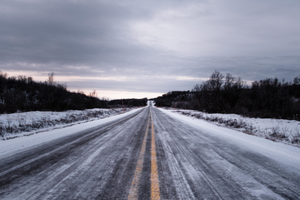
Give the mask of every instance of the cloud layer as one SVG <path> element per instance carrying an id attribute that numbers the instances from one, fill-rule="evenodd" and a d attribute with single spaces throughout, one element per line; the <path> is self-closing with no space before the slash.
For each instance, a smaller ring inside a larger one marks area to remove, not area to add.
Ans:
<path id="1" fill-rule="evenodd" d="M 39 0 L 2 0 L 0 7 L 0 70 L 10 72 L 35 72 L 43 75 L 53 71 L 57 76 L 64 77 L 69 87 L 81 89 L 115 90 L 122 91 L 163 93 L 172 90 L 187 90 L 206 78 L 215 70 L 240 76 L 247 80 L 256 80 L 268 77 L 277 77 L 289 80 L 299 74 L 300 48 L 300 29 L 298 25 L 300 2 L 296 0 L 281 1 L 277 0 L 258 1 L 218 0 L 195 0 L 135 1 L 93 0 L 89 1 L 77 0 L 53 1 Z"/>

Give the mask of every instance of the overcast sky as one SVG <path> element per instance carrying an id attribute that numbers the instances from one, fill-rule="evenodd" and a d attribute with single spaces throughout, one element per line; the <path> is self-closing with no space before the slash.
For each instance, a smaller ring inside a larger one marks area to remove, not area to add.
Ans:
<path id="1" fill-rule="evenodd" d="M 300 74 L 300 0 L 189 0 L 68 0 L 0 0 L 0 70 L 11 76 L 25 75 L 32 76 L 35 81 L 44 81 L 49 73 L 54 71 L 56 81 L 67 84 L 69 90 L 76 91 L 81 90 L 87 93 L 94 89 L 98 91 L 98 97 L 121 98 L 128 98 L 155 97 L 169 91 L 180 90 L 191 90 L 194 85 L 206 79 L 216 70 L 224 74 L 229 73 L 244 80 L 250 81 L 276 77 L 280 79 L 291 80 Z"/>

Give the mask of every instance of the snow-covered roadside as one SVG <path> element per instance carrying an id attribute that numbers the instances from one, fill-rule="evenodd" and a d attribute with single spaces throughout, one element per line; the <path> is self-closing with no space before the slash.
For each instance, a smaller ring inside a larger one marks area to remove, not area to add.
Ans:
<path id="1" fill-rule="evenodd" d="M 292 145 L 295 146 L 300 147 L 300 122 L 294 120 L 274 119 L 250 118 L 235 114 L 210 114 L 198 111 L 191 110 L 175 109 L 169 109 L 169 111 L 177 113 L 188 116 L 194 119 L 200 119 L 205 120 L 220 126 L 228 127 L 235 130 L 248 134 L 253 135 L 264 138 L 274 141 Z"/>
<path id="2" fill-rule="evenodd" d="M 86 130 L 92 127 L 101 125 L 110 122 L 120 119 L 139 111 L 145 107 L 143 107 L 141 108 L 134 109 L 123 114 L 121 114 L 109 117 L 102 119 L 91 121 L 85 123 L 75 124 L 75 125 L 59 129 L 50 130 L 50 131 L 41 132 L 38 134 L 34 134 L 29 137 L 20 137 L 10 140 L 0 140 L 0 159 L 5 157 L 9 157 L 11 155 L 16 153 L 38 145 L 42 145 L 53 140 Z"/>
<path id="3" fill-rule="evenodd" d="M 18 113 L 8 114 L 0 114 L 0 136 L 2 140 L 6 140 L 15 138 L 19 137 L 32 135 L 41 132 L 48 131 L 54 129 L 58 129 L 78 124 L 105 118 L 126 112 L 127 112 L 135 108 L 124 108 L 124 111 L 122 108 L 110 109 L 100 109 L 97 108 L 93 109 L 89 109 L 81 111 L 77 110 L 73 110 L 62 112 L 50 112 L 52 111 L 44 112 L 37 111 L 31 112 Z"/>
<path id="4" fill-rule="evenodd" d="M 300 165 L 300 148 L 280 143 L 275 142 L 251 135 L 247 134 L 243 134 L 239 131 L 219 126 L 201 119 L 196 119 L 189 116 L 184 115 L 173 111 L 175 110 L 169 110 L 157 108 L 169 116 L 189 125 L 212 135 L 216 136 L 241 147 L 246 150 L 258 152 L 268 157 L 276 160 L 279 162 L 287 164 L 294 167 L 298 170 Z"/>

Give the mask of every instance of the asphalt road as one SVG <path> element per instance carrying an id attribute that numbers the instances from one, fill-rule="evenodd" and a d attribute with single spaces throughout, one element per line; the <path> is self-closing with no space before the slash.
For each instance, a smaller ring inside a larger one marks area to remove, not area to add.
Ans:
<path id="1" fill-rule="evenodd" d="M 170 117 L 154 107 L 149 106 L 135 113 L 118 120 L 71 135 L 63 138 L 57 139 L 41 146 L 37 146 L 0 161 L 0 199 L 113 199 L 300 199 L 300 169 L 286 167 L 284 164 L 249 149 L 243 149 L 241 145 L 237 145 L 225 139 L 217 137 L 204 131 L 187 125 Z"/>

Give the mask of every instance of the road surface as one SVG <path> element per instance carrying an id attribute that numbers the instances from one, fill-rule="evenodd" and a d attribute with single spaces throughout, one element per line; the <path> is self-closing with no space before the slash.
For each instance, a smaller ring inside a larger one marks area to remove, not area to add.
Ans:
<path id="1" fill-rule="evenodd" d="M 0 169 L 0 199 L 121 199 L 260 199 L 300 199 L 300 173 L 299 166 L 294 166 L 289 163 L 279 161 L 260 153 L 257 149 L 251 149 L 224 137 L 218 137 L 209 131 L 188 125 L 183 122 L 171 117 L 155 107 L 149 106 L 123 118 L 64 137 L 52 141 L 46 144 L 38 145 L 12 156 L 1 158 Z"/>

